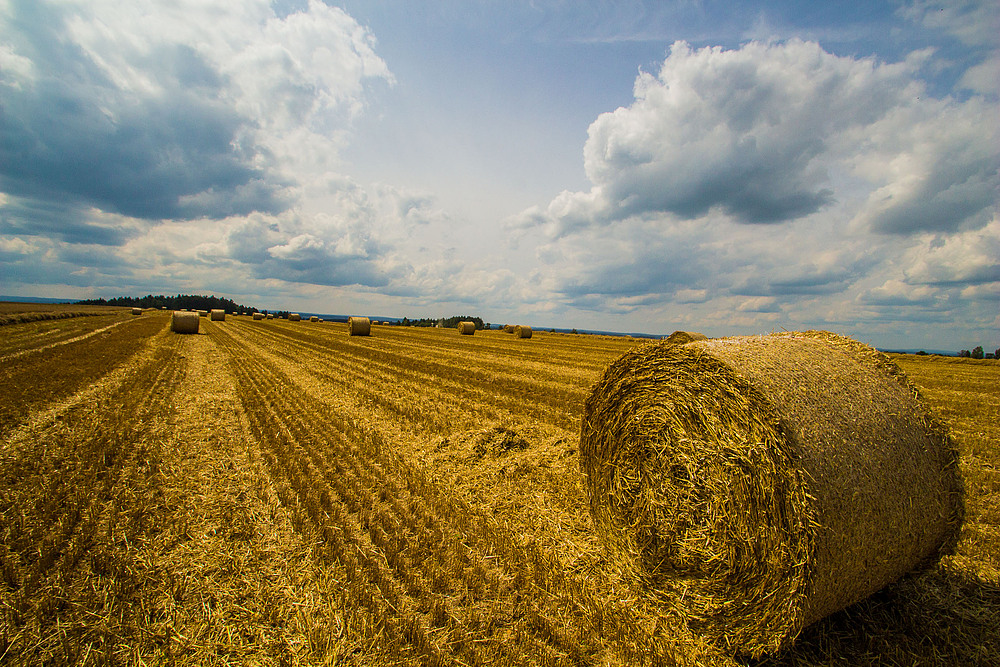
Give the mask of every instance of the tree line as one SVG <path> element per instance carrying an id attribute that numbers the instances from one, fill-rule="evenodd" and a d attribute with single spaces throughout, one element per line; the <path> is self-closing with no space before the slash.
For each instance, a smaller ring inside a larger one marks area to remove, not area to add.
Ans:
<path id="1" fill-rule="evenodd" d="M 236 303 L 230 299 L 213 296 L 195 295 L 182 295 L 170 296 L 149 294 L 143 297 L 128 297 L 122 296 L 109 299 L 100 298 L 84 300 L 75 302 L 80 305 L 99 305 L 149 308 L 175 310 L 205 310 L 222 309 L 228 313 L 251 314 L 255 312 L 268 312 Z"/>

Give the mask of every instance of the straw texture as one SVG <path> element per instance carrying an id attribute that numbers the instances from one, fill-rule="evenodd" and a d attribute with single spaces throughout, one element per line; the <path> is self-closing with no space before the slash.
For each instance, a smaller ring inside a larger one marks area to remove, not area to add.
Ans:
<path id="1" fill-rule="evenodd" d="M 220 309 L 212 309 L 210 312 L 210 321 L 224 321 L 226 316 L 225 310 Z"/>
<path id="2" fill-rule="evenodd" d="M 351 316 L 348 320 L 348 332 L 350 336 L 369 336 L 371 333 L 371 323 L 368 317 Z"/>
<path id="3" fill-rule="evenodd" d="M 662 341 L 633 350 L 611 364 L 586 401 L 581 431 L 580 455 L 594 523 L 614 563 L 652 595 L 685 617 L 693 628 L 730 651 L 758 657 L 789 644 L 805 626 L 866 597 L 909 572 L 928 566 L 955 547 L 963 515 L 962 490 L 953 443 L 900 371 L 885 355 L 849 339 L 821 331 L 705 340 L 679 344 Z"/>
<path id="4" fill-rule="evenodd" d="M 514 332 L 516 338 L 523 339 L 530 339 L 532 336 L 532 330 L 530 326 L 524 325 L 517 325 Z"/>
<path id="5" fill-rule="evenodd" d="M 708 338 L 703 334 L 694 332 L 676 331 L 666 338 L 666 342 L 673 344 L 682 344 L 694 341 L 705 340 Z"/>
<path id="6" fill-rule="evenodd" d="M 472 335 L 475 333 L 476 329 L 475 323 L 470 321 L 463 321 L 458 323 L 457 327 L 459 334 L 464 335 Z"/>
<path id="7" fill-rule="evenodd" d="M 199 317 L 197 313 L 192 312 L 174 311 L 171 320 L 171 331 L 176 333 L 191 334 L 196 334 L 199 330 Z"/>

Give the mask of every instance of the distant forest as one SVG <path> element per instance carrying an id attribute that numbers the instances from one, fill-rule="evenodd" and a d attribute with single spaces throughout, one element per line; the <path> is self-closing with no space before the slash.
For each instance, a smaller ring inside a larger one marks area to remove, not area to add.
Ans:
<path id="1" fill-rule="evenodd" d="M 190 295 L 167 296 L 163 295 L 147 295 L 143 297 L 118 297 L 110 299 L 91 299 L 75 302 L 80 305 L 99 305 L 150 308 L 176 310 L 204 310 L 221 309 L 229 313 L 249 314 L 255 312 L 259 312 L 257 308 L 244 306 L 229 299 L 214 296 Z"/>
<path id="2" fill-rule="evenodd" d="M 484 327 L 489 328 L 489 323 L 484 324 L 482 318 L 477 316 L 453 316 L 448 318 L 440 319 L 423 318 L 419 319 L 410 319 L 405 317 L 400 320 L 399 324 L 403 326 L 428 327 L 434 327 L 440 325 L 445 328 L 453 328 L 457 327 L 458 323 L 464 321 L 471 321 L 475 323 L 477 330 L 482 330 Z"/>

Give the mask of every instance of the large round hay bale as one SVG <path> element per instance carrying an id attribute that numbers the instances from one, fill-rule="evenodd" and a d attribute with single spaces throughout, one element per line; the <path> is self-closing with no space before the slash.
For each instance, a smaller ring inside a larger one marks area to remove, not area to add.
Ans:
<path id="1" fill-rule="evenodd" d="M 199 330 L 199 318 L 197 313 L 180 311 L 174 311 L 171 320 L 171 331 L 184 334 L 196 334 Z"/>
<path id="2" fill-rule="evenodd" d="M 789 644 L 805 626 L 866 597 L 909 572 L 929 566 L 955 547 L 963 515 L 962 489 L 953 442 L 896 365 L 884 355 L 850 339 L 819 331 L 705 340 L 678 345 L 662 341 L 633 349 L 611 364 L 586 400 L 579 452 L 594 521 L 613 563 L 654 597 L 686 617 L 693 628 L 730 651 L 758 657 Z"/>
<path id="3" fill-rule="evenodd" d="M 301 315 L 298 313 L 290 313 L 288 316 L 288 321 L 298 322 L 301 321 Z"/>
<path id="4" fill-rule="evenodd" d="M 226 315 L 225 311 L 222 309 L 212 309 L 210 312 L 210 321 L 225 321 Z"/>
<path id="5" fill-rule="evenodd" d="M 142 314 L 142 308 L 135 307 L 131 309 L 131 313 L 133 316 Z"/>
<path id="6" fill-rule="evenodd" d="M 515 333 L 515 325 L 507 324 L 503 326 L 503 331 L 506 333 Z"/>
<path id="7" fill-rule="evenodd" d="M 317 322 L 319 321 L 319 317 L 315 315 L 309 317 L 309 321 L 312 322 Z"/>
<path id="8" fill-rule="evenodd" d="M 532 337 L 532 330 L 530 326 L 524 325 L 516 325 L 514 333 L 516 338 L 520 338 L 529 339 Z"/>
<path id="9" fill-rule="evenodd" d="M 457 327 L 459 334 L 464 335 L 472 335 L 475 333 L 476 329 L 475 323 L 470 321 L 463 321 L 458 323 Z"/>
<path id="10" fill-rule="evenodd" d="M 259 321 L 264 319 L 264 314 L 259 312 L 254 312 L 252 315 L 252 319 L 255 321 Z"/>
<path id="11" fill-rule="evenodd" d="M 676 331 L 665 338 L 666 342 L 673 344 L 683 344 L 694 341 L 707 340 L 707 336 L 703 334 L 695 332 Z"/>
<path id="12" fill-rule="evenodd" d="M 351 336 L 369 336 L 371 333 L 371 323 L 368 317 L 350 316 L 348 320 L 348 334 Z"/>

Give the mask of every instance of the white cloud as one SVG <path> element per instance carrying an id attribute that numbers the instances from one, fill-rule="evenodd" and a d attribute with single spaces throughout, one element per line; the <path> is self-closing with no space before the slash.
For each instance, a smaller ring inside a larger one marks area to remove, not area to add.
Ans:
<path id="1" fill-rule="evenodd" d="M 694 50 L 682 42 L 675 43 L 657 75 L 641 73 L 635 82 L 635 102 L 601 116 L 591 125 L 584 153 L 586 172 L 594 187 L 588 192 L 563 192 L 544 209 L 536 207 L 522 214 L 514 226 L 544 225 L 555 237 L 634 216 L 670 215 L 695 220 L 714 209 L 741 223 L 777 223 L 806 218 L 837 205 L 852 205 L 856 225 L 886 233 L 905 234 L 927 230 L 953 231 L 982 226 L 989 219 L 999 183 L 1000 152 L 996 125 L 985 122 L 991 106 L 976 98 L 964 102 L 930 99 L 916 74 L 928 52 L 895 65 L 832 55 L 814 43 L 795 40 L 777 44 L 749 43 L 738 49 L 706 48 Z"/>

